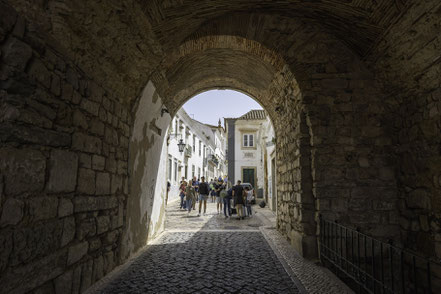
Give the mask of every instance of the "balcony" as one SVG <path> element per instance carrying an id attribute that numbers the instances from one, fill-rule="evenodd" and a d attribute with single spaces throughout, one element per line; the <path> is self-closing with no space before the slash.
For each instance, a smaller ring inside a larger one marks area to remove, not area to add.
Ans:
<path id="1" fill-rule="evenodd" d="M 191 146 L 189 145 L 188 144 L 185 148 L 184 152 L 184 156 L 186 157 L 190 157 L 192 156 L 193 150 Z"/>
<path id="2" fill-rule="evenodd" d="M 219 164 L 219 161 L 217 157 L 213 154 L 212 154 L 208 156 L 208 162 L 216 166 Z"/>

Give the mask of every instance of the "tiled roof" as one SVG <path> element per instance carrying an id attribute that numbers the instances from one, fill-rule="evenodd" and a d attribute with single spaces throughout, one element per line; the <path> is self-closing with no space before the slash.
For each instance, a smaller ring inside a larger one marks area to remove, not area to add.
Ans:
<path id="1" fill-rule="evenodd" d="M 266 118 L 266 115 L 264 110 L 252 110 L 250 111 L 238 118 L 240 120 L 262 120 Z"/>

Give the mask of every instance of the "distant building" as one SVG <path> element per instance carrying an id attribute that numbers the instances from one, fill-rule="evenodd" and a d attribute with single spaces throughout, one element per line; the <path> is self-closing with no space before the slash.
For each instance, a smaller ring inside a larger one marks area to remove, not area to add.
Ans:
<path id="1" fill-rule="evenodd" d="M 169 193 L 169 200 L 178 197 L 181 178 L 184 177 L 187 181 L 195 177 L 199 180 L 203 175 L 208 180 L 226 175 L 226 164 L 225 159 L 226 139 L 225 130 L 221 125 L 215 126 L 205 124 L 193 119 L 181 108 L 172 120 L 168 130 L 167 141 L 167 180 L 171 185 Z M 179 152 L 178 145 L 181 138 L 186 145 L 183 153 Z"/>
<path id="2" fill-rule="evenodd" d="M 243 183 L 251 183 L 256 191 L 257 198 L 265 200 L 274 211 L 276 209 L 275 180 L 275 162 L 274 130 L 268 116 L 264 110 L 252 110 L 238 118 L 229 118 L 225 119 L 225 126 L 227 134 L 227 150 L 228 176 L 230 180 L 235 182 L 240 179 Z"/>

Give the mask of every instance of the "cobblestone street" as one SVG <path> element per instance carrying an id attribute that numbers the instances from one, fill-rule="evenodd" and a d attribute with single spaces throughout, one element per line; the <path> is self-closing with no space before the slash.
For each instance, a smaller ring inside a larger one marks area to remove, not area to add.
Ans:
<path id="1" fill-rule="evenodd" d="M 229 293 L 347 293 L 351 291 L 327 271 L 311 263 L 295 260 L 301 257 L 292 253 L 286 241 L 278 238 L 277 232 L 274 228 L 275 216 L 271 211 L 253 206 L 255 214 L 243 220 L 232 218 L 227 219 L 221 214 L 217 214 L 215 204 L 208 203 L 206 215 L 197 216 L 197 208 L 189 214 L 183 210 L 179 210 L 177 201 L 168 205 L 167 214 L 166 231 L 162 234 L 133 259 L 90 289 L 87 293 Z M 294 271 L 302 271 L 304 275 L 300 275 Z M 287 246 L 283 250 L 283 241 Z"/>

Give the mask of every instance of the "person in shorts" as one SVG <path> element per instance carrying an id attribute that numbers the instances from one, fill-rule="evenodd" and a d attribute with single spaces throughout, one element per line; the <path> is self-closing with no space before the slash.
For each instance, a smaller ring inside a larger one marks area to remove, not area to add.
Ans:
<path id="1" fill-rule="evenodd" d="M 246 200 L 246 204 L 247 215 L 250 217 L 252 214 L 251 203 L 254 198 L 253 192 L 249 187 L 245 187 Z"/>
<path id="2" fill-rule="evenodd" d="M 244 219 L 243 211 L 244 199 L 244 190 L 241 184 L 241 182 L 239 179 L 237 182 L 237 185 L 233 187 L 233 193 L 234 201 L 238 217 L 237 219 L 240 220 L 240 219 Z"/>
<path id="3" fill-rule="evenodd" d="M 201 181 L 199 184 L 198 191 L 199 189 L 199 211 L 198 216 L 200 216 L 201 212 L 202 204 L 204 204 L 204 215 L 206 214 L 207 200 L 209 194 L 209 190 L 210 190 L 208 185 L 205 181 L 205 177 L 201 177 Z"/>

